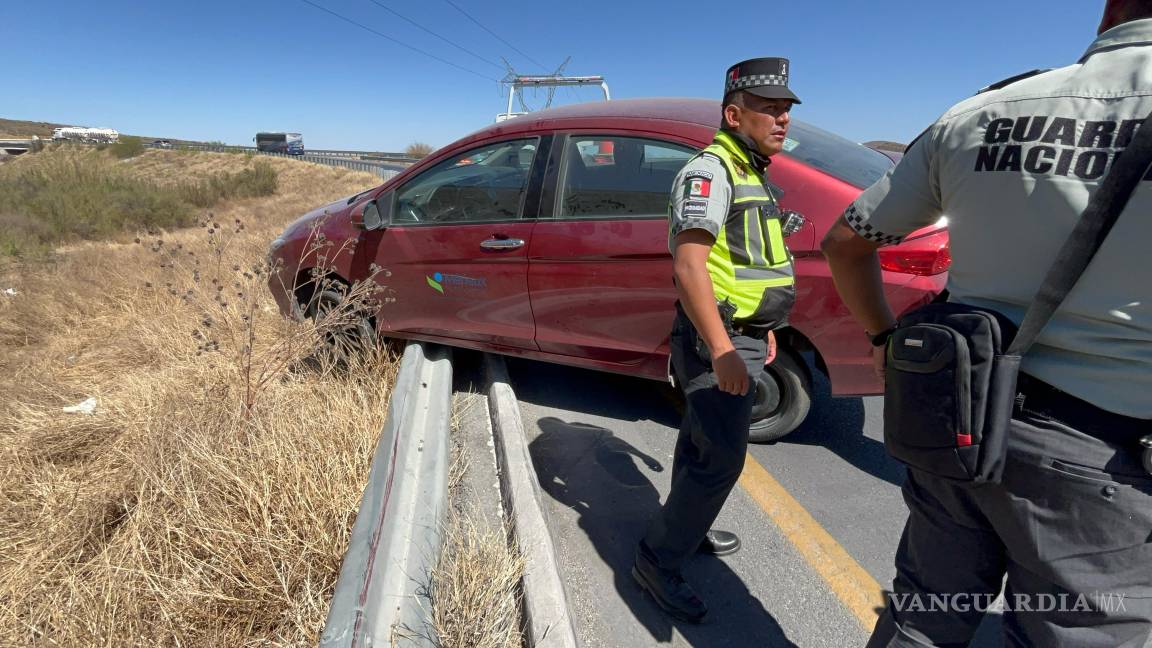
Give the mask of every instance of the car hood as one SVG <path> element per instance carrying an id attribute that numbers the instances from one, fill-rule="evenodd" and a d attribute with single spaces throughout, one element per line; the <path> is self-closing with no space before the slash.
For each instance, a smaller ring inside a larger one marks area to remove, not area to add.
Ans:
<path id="1" fill-rule="evenodd" d="M 312 223 L 323 218 L 338 218 L 346 212 L 352 200 L 362 194 L 353 194 L 312 210 L 295 220 L 286 227 L 281 237 L 286 239 L 308 232 L 312 226 Z"/>

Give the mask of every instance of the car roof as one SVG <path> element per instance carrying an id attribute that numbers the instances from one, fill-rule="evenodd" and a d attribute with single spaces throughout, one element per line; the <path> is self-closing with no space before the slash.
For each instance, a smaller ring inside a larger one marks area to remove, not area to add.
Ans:
<path id="1" fill-rule="evenodd" d="M 689 98 L 638 98 L 591 102 L 557 107 L 533 113 L 539 119 L 593 118 L 610 117 L 637 117 L 651 119 L 664 119 L 713 126 L 718 123 L 720 115 L 720 101 L 711 99 Z"/>
<path id="2" fill-rule="evenodd" d="M 492 125 L 471 134 L 468 139 L 477 139 L 496 134 L 527 130 L 535 130 L 562 121 L 583 121 L 615 119 L 666 120 L 715 128 L 719 123 L 721 112 L 720 100 L 689 98 L 641 98 L 637 99 L 618 99 L 567 105 L 533 112 Z"/>
<path id="3" fill-rule="evenodd" d="M 668 135 L 701 148 L 710 143 L 721 119 L 721 101 L 714 99 L 686 98 L 639 98 L 571 104 L 530 113 L 486 126 L 447 145 L 389 181 L 388 185 L 396 184 L 479 142 L 534 136 L 546 131 L 577 131 L 607 128 Z M 789 151 L 787 157 L 862 188 L 872 184 L 874 177 L 859 177 L 857 160 L 849 159 L 843 163 L 839 173 L 811 156 L 825 154 L 827 146 L 838 141 L 865 150 L 886 163 L 885 170 L 892 164 L 890 159 L 879 153 L 799 120 L 792 119 L 793 127 L 799 132 L 809 131 L 808 135 L 824 134 L 815 141 L 824 143 L 811 148 L 811 155 L 806 156 L 798 149 Z"/>

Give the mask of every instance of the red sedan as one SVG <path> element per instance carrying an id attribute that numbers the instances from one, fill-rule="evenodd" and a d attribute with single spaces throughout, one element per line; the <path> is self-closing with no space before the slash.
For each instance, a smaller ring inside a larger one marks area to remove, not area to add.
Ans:
<path id="1" fill-rule="evenodd" d="M 315 220 L 327 240 L 354 246 L 354 254 L 338 255 L 329 276 L 348 285 L 368 276 L 374 264 L 387 270 L 387 301 L 363 324 L 388 337 L 427 341 L 667 381 L 668 340 L 676 298 L 667 243 L 667 199 L 677 170 L 697 151 L 710 143 L 721 116 L 719 102 L 693 99 L 644 99 L 590 103 L 547 110 L 492 125 L 449 145 L 375 189 L 311 212 L 292 224 L 272 245 L 271 258 L 282 265 L 270 284 L 283 313 L 299 317 L 314 294 L 311 272 L 317 261 L 305 248 Z M 800 352 L 812 351 L 816 367 L 828 375 L 833 395 L 878 394 L 882 389 L 871 369 L 868 341 L 837 295 L 818 244 L 825 231 L 855 197 L 894 164 L 883 154 L 793 119 L 784 152 L 773 159 L 768 178 L 784 209 L 802 212 L 808 223 L 788 240 L 797 269 L 797 302 L 788 328 L 776 332 L 781 352 L 758 378 L 759 395 L 750 436 L 758 442 L 779 438 L 799 425 L 808 413 L 812 378 Z M 943 223 L 880 252 L 888 300 L 899 313 L 932 300 L 943 288 L 950 258 Z"/>

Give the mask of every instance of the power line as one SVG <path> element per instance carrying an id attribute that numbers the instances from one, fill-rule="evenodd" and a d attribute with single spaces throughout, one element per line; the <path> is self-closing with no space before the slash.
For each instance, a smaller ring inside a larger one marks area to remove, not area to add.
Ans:
<path id="1" fill-rule="evenodd" d="M 302 2 L 380 37 L 393 42 L 418 53 L 458 69 L 490 81 L 500 82 L 499 80 L 485 75 L 454 63 L 401 41 L 362 24 L 315 3 L 310 0 L 300 0 Z"/>
<path id="2" fill-rule="evenodd" d="M 444 0 L 450 5 L 485 31 L 506 45 L 537 66 L 542 69 L 548 69 L 544 65 L 536 61 L 526 54 L 485 26 L 451 0 Z"/>
<path id="3" fill-rule="evenodd" d="M 553 73 L 553 75 L 558 77 L 562 75 L 564 69 L 571 60 L 571 56 L 569 56 L 558 67 Z M 556 89 L 556 87 L 552 85 L 549 89 L 547 102 L 545 108 L 550 107 L 553 101 Z"/>
<path id="4" fill-rule="evenodd" d="M 377 0 L 368 0 L 388 12 L 446 43 L 470 55 L 487 64 L 498 68 L 503 69 L 500 65 L 428 29 L 416 22 L 408 18 Z"/>

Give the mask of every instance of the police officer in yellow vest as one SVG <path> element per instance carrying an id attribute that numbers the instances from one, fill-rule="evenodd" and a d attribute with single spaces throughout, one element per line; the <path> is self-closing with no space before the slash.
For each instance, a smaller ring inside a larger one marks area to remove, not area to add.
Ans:
<path id="1" fill-rule="evenodd" d="M 669 496 L 640 543 L 632 573 L 641 586 L 673 617 L 699 623 L 708 608 L 681 576 L 681 566 L 695 552 L 724 555 L 738 550 L 740 540 L 732 533 L 709 530 L 743 468 L 752 409 L 755 399 L 754 376 L 759 375 L 774 343 L 771 331 L 785 323 L 795 297 L 792 260 L 783 238 L 803 224 L 798 216 L 786 220 L 764 181 L 771 156 L 783 150 L 792 105 L 800 102 L 787 86 L 789 61 L 782 58 L 757 58 L 737 64 L 727 71 L 721 125 L 712 144 L 688 162 L 672 186 L 669 241 L 679 299 L 669 346 L 676 383 L 684 390 L 686 406 L 676 448 Z"/>

